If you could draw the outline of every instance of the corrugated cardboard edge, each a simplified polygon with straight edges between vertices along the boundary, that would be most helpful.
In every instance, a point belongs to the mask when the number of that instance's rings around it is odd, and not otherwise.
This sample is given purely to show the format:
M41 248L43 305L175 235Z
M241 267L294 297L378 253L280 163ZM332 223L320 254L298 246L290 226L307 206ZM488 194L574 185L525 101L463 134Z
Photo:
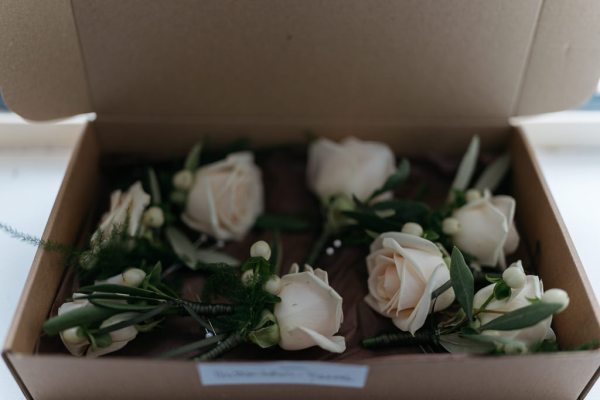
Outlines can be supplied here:
M33 399L32 395L29 392L25 384L19 375L10 359L12 355L11 351L3 350L2 353L2 357L5 363L11 374L17 383L22 392L27 399Z

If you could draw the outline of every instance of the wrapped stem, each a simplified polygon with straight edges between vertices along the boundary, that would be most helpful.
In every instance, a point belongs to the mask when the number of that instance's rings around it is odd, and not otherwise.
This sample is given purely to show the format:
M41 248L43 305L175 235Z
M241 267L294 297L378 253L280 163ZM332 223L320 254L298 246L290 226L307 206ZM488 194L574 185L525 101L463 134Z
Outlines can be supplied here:
M177 303L181 306L186 309L186 311L192 310L196 315L216 315L231 314L234 310L233 305L229 304L210 304L206 303L194 302L185 300L181 300Z
M434 332L427 330L421 330L416 332L414 336L410 333L406 332L401 332L381 335L363 340L362 343L363 347L371 349L390 347L432 344L437 344L439 337Z
M200 361L206 361L214 359L220 356L236 347L242 343L243 343L244 339L243 335L239 332L236 332L227 337L224 341L220 342L217 346L208 352L201 355L198 359Z

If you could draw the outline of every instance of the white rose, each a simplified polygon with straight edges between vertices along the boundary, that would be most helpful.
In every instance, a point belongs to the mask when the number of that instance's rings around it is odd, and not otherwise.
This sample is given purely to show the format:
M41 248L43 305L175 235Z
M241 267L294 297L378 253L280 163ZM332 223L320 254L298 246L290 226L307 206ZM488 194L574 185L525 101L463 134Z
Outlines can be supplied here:
M226 159L204 166L197 170L194 183L189 193L182 219L190 228L209 234L220 240L234 239L239 241L250 230L256 219L263 211L264 207L262 179L260 169L254 164L252 152L239 152L230 154Z
M451 305L455 298L453 289L448 289L438 297L434 304L431 298L433 292L450 280L449 270L443 260L441 252L435 244L425 239L405 233L389 232L380 235L371 246L371 252L367 258L369 295L365 296L365 301L376 311L392 319L393 323L400 329L414 333L423 326L429 312L443 310Z
M90 347L87 352L86 357L93 358L97 357L117 351L126 346L129 341L134 340L138 333L137 328L133 325L131 325L114 331L109 333L112 343L106 347L95 348ZM138 313L129 312L125 313L117 314L105 320L100 326L101 329L105 328L136 317Z
M140 182L138 181L131 186L125 193L119 190L112 192L110 199L110 209L102 218L96 233L97 235L100 231L105 237L109 235L115 227L126 226L127 232L130 236L135 236L139 233L142 216L146 207L150 204L151 196L144 191Z
M275 305L274 311L280 330L280 347L286 350L300 350L314 346L318 346L331 352L342 353L346 348L344 336L335 336L339 329L343 319L342 304L342 299L336 291L328 285L328 273L320 269L313 269L307 265L304 272L299 272L298 264L294 264L289 273L281 277L281 288L278 295L282 301Z
M347 138L338 143L321 137L310 145L308 153L307 179L309 188L320 197L325 200L334 195L345 195L351 198L354 194L359 200L366 200L375 190L380 188L395 170L395 161L393 153L387 145L378 142L364 141L353 138Z
M527 275L525 285L519 289L513 289L510 297L506 299L500 300L493 299L485 308L486 310L508 312L516 310L527 306L531 304L529 299L541 298L543 294L543 286L541 281L537 276L531 275ZM529 348L546 339L554 339L554 334L551 328L552 317L551 316L546 319L533 326L521 330L505 331L486 330L482 332L484 335L501 337L515 340L524 344ZM493 293L495 284L491 284L478 291L475 295L473 304L475 310L479 309ZM499 317L502 313L482 312L476 315L482 326L483 325ZM515 262L514 266L520 265Z
M519 236L513 221L515 212L516 203L513 197L507 196L491 196L490 192L486 191L483 197L468 203L462 207L455 210L452 216L459 222L458 232L453 235L453 242L461 250L476 257L478 262L484 265L493 266L499 265L505 268L505 255L513 253L517 249L519 242Z

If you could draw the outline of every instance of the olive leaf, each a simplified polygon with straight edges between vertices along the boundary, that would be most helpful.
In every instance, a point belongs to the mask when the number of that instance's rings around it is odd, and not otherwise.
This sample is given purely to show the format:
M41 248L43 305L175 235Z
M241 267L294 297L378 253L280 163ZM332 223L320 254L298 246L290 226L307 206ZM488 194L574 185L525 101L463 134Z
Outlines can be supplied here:
M203 142L198 142L200 143L195 144L188 154L185 161L184 165L184 169L194 172L198 168L200 159L200 155L202 151L203 147Z
M468 320L472 320L473 314L474 283L474 279L470 269L467 265L462 254L458 248L454 247L451 255L450 272L450 276L456 299L467 316Z
M448 197L451 198L454 191L458 190L462 191L466 190L473 176L479 155L480 141L479 137L476 134L472 139L467 150L464 155L459 166L457 173L451 187L451 192Z
M77 326L87 326L87 325L102 321L118 313L118 311L89 304L56 316L49 319L43 324L43 329L46 334L51 335L55 335L64 330Z
M506 153L498 158L485 169L473 187L481 191L486 190L495 191L510 168L510 160L511 162L510 154Z
M204 265L217 264L225 264L229 266L239 266L241 261L225 253L209 249L197 249L196 252L196 259Z
M479 329L480 331L491 330L500 330L504 331L522 329L532 326L540 322L554 314L561 308L561 304L549 303L545 303L539 302L513 311L505 314L483 325Z
M195 269L198 261L197 254L198 249L193 244L185 234L178 229L172 226L166 228L165 233L167 240L175 253L183 263L192 269Z
M152 204L157 205L161 203L161 194L160 187L156 173L153 168L148 168L147 171L149 185L152 203Z
M386 181L382 187L374 191L369 198L369 201L377 197L382 194L387 192L393 190L405 181L408 177L410 173L410 162L406 159L402 159L398 167L394 173L388 177Z

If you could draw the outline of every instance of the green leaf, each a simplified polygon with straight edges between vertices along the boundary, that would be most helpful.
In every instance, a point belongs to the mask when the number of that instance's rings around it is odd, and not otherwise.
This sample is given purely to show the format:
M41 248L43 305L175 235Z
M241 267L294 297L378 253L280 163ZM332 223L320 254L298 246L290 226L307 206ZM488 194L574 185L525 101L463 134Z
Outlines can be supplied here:
M92 298L90 302L95 305L101 307L122 312L140 312L152 310L158 306L155 304L151 305L135 304L121 303L109 300L96 299Z
M200 142L195 144L188 154L185 161L184 165L184 169L188 170L192 172L195 172L199 165L200 157L201 151L202 153L203 144L204 143Z
M398 167L394 173L388 177L386 181L382 187L374 191L369 198L369 201L377 197L382 194L395 189L407 179L410 173L410 162L406 159L402 159Z
M454 247L451 256L450 275L453 289L454 289L456 298L461 307L464 311L469 321L472 320L473 314L474 283L474 279L472 274L464 259L462 254L457 247Z
M271 230L288 231L292 232L303 231L311 228L312 224L305 218L288 215L276 214L262 214L257 219L254 226L259 229Z
M108 309L89 304L49 319L44 323L43 328L44 332L49 335L55 335L64 330L70 328L77 326L85 326L102 321L118 313L118 311Z
M152 204L157 205L161 203L161 193L160 188L155 170L152 168L148 168L147 172Z
M452 282L450 281L448 281L442 285L432 292L431 297L431 299L435 299L447 290L451 288L452 286Z
M166 311L174 305L169 303L165 303L158 306L155 306L150 310L144 313L138 314L134 317L124 321L111 325L104 327L92 333L95 335L101 335L115 331L120 329L146 321L159 315Z
M124 294L134 296L148 297L156 299L170 300L173 299L169 296L163 295L150 290L113 284L96 284L98 285L93 285L81 287L77 292L84 293L91 293L95 292L108 293L113 293Z
M512 292L511 288L503 281L502 280L498 282L495 285L493 290L494 296L497 300L502 300L510 297Z
M425 203L416 201L393 199L395 200L388 200L379 202L372 205L371 209L378 211L383 210L392 210L395 212L393 218L402 222L412 222L423 223L429 214L430 208Z
M175 253L181 261L191 269L195 269L196 265L199 260L197 258L197 249L185 234L178 229L172 226L166 227L165 233L167 240Z
M487 189L493 192L495 191L510 168L510 154L507 153L499 157L484 170L474 186L478 190L482 191Z
M472 178L476 167L478 158L479 156L480 140L478 136L474 136L471 141L468 148L463 157L454 180L451 186L451 192L455 190L459 190L463 191L467 189ZM453 197L451 193L449 197Z
M353 211L344 211L343 215L355 221L361 228L379 233L391 231L401 231L402 225L379 217L373 214L369 213Z
M542 321L551 316L561 308L561 304L547 303L536 303L505 314L483 325L479 329L480 331L491 330L500 330L504 331L522 329L532 326Z
M432 230L428 230L423 233L423 238L433 242L437 241L440 237L440 235L436 232Z
M503 281L502 280L501 276L497 276L488 274L485 275L485 280L489 282L490 283L497 283L501 281Z

